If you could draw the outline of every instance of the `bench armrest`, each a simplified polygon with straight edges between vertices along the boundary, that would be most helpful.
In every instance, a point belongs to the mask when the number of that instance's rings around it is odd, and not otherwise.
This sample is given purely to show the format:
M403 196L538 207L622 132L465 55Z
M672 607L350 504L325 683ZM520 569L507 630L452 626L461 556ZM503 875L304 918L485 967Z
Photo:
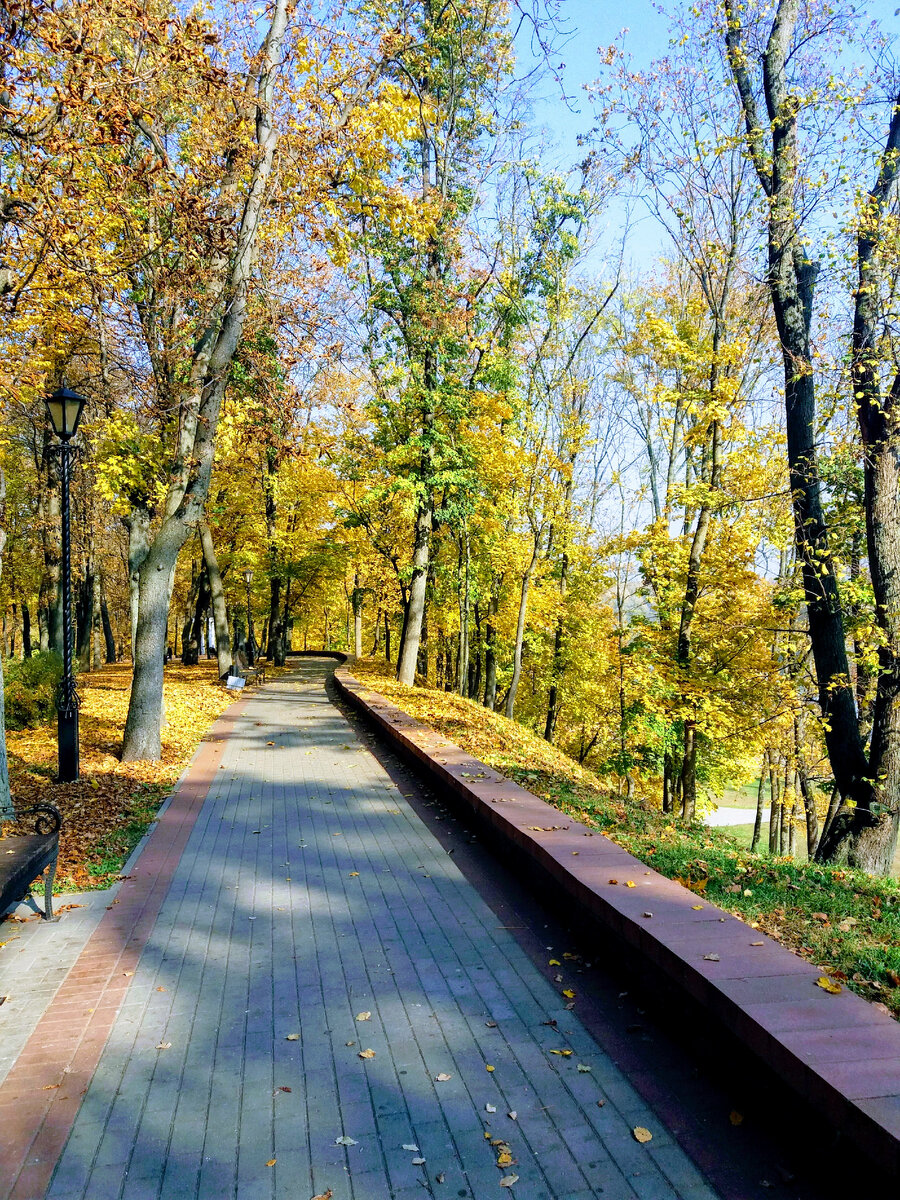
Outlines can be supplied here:
M61 828L62 816L59 809L51 803L44 802L19 811L18 820L23 820L28 817L34 817L35 833L45 835L56 833Z

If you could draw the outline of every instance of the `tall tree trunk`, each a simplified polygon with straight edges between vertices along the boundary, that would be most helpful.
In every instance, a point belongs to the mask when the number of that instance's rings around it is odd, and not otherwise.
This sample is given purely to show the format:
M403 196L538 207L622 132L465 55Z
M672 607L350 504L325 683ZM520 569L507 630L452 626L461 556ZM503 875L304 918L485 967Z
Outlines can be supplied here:
M100 580L100 612L105 648L106 663L110 664L117 661L115 641L110 619L106 594L105 577L101 573Z
M548 695L548 702L544 733L544 737L549 743L553 743L560 707L559 698L560 684L563 668L563 648L565 624L564 617L564 606L566 597L569 560L567 552L562 553L559 587L560 609L555 626L553 656L551 670L551 682Z
M388 611L384 612L384 634L385 660L388 664L392 664L391 639L391 626Z
M360 586L358 570L354 576L354 585L351 597L354 631L354 654L356 658L360 658L363 652L362 647L362 622L363 604L365 592Z
M859 283L854 320L852 378L865 448L866 510L870 564L878 623L886 634L884 672L879 681L871 749L867 756L851 684L837 577L829 547L818 473L815 374L810 335L817 266L810 259L799 222L797 198L801 170L797 118L801 109L787 75L801 0L779 0L762 64L767 120L760 120L738 4L725 0L726 50L745 119L747 147L768 200L768 284L784 362L787 447L798 560L801 566L825 741L836 786L853 804L837 814L820 841L819 856L826 861L845 859L852 865L880 873L888 870L900 820L900 528L896 415L881 398L871 341L876 331L877 287L870 275L878 242L868 238L897 177L900 140L900 109L895 105L876 185L869 197L871 208L858 240Z
M138 610L133 681L124 735L123 760L158 759L161 753L161 729L163 694L163 667L169 604L178 554L202 517L209 487L222 394L246 318L248 289L254 262L257 236L277 142L277 132L273 124L275 76L280 66L287 23L287 0L274 0L270 25L247 81L255 87L255 140L258 151L253 160L247 192L235 210L238 222L232 254L223 254L216 266L221 300L213 308L196 341L184 390L177 445L162 522L139 569Z
M798 789L804 803L808 860L812 862L815 858L819 840L819 825L815 797L810 783L803 745L803 722L798 716L794 721Z
M491 711L495 711L497 698L497 666L495 645L496 641L496 631L494 622L499 606L499 600L495 589L493 589L488 602L488 608L485 625L485 684L483 705Z
M21 603L22 625L23 656L26 660L32 656L33 650L30 607L24 598Z
M508 718L513 719L515 701L521 676L522 658L528 599L531 579L538 560L540 549L540 535L535 533L531 558L522 579L515 640L513 674L505 704L505 714Z
M145 505L136 503L131 508L127 517L122 519L128 533L129 600L131 624L131 651L132 663L135 663L140 584L140 570L149 550L151 512Z
M760 771L754 827L750 847L751 852L756 852L760 841L764 804L764 781L766 773L768 754L768 748L764 752Z
M206 521L200 521L198 529L209 588L210 603L212 608L216 642L217 664L220 679L224 679L232 672L232 657L227 609L223 582L210 529Z
M469 671L469 653L470 565L470 548L467 522L464 522L462 535L459 542L459 549L461 585L458 594L459 618L460 629L459 636L459 651L457 669L459 695L468 695Z

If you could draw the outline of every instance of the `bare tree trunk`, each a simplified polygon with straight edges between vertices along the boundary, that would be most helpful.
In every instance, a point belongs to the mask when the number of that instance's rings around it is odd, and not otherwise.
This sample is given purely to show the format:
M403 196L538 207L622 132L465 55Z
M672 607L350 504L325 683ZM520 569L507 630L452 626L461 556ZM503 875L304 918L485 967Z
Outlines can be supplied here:
M117 659L115 641L109 615L106 593L105 577L101 572L100 581L100 612L105 648L106 663L115 663Z
M457 671L459 695L468 695L469 667L469 619L470 597L470 549L467 523L464 523L462 536L459 545L461 585L458 595L460 630L459 637L459 650Z
M757 850L760 839L764 805L764 781L768 756L768 748L764 752L760 771L755 820L750 849L752 853Z
M535 533L531 558L522 579L515 640L513 674L505 704L505 714L508 718L513 719L515 701L521 676L522 656L529 590L532 576L537 563L540 550L540 536Z
M354 625L354 656L359 659L362 655L362 619L364 595L364 591L359 584L359 575L358 570L354 576L354 586L351 597Z
M198 528L208 582L210 602L212 609L216 641L217 666L220 679L224 679L231 673L232 657L228 617L223 582L210 529L206 521L200 521Z

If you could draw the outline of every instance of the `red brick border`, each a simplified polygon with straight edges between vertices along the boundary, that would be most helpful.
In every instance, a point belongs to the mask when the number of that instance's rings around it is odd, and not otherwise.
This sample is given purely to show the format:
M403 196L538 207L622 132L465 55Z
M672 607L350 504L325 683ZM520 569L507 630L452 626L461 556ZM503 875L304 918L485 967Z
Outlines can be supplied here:
M144 844L132 876L125 880L0 1087L0 1127L4 1149L0 1163L0 1200L37 1200L44 1196L117 1014L129 987L131 978L222 757L224 742L247 703L241 698L214 723Z

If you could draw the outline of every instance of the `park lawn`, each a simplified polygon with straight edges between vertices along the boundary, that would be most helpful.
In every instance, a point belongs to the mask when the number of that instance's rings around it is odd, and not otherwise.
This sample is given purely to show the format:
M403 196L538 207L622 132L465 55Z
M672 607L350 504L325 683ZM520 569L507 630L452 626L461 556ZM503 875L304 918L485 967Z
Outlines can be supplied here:
M215 719L234 702L235 696L219 684L215 660L188 668L175 663L166 666L164 692L167 723L163 730L161 762L119 762L131 680L131 663L115 664L79 676L81 757L79 782L68 784L56 784L57 754L56 721L40 728L6 732L12 796L19 809L49 799L63 813L56 892L107 888L115 879Z
M603 780L519 724L457 695L425 687L407 688L397 683L390 668L378 660L358 660L352 667L353 675L481 760L570 815L599 830L660 873L685 883L699 894L770 935L868 999L883 1004L900 1019L900 884L895 880L871 877L861 872L754 854L727 831L698 825L683 827L640 796L629 803L612 794Z

